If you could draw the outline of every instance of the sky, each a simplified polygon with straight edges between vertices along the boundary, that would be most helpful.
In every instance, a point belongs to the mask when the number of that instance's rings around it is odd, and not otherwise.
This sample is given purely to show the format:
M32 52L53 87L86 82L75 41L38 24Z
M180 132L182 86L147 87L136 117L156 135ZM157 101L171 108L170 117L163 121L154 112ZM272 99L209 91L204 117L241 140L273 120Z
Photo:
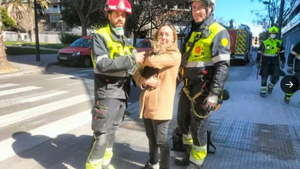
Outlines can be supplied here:
M216 8L215 15L217 19L220 19L228 22L231 18L235 21L235 25L244 24L248 25L252 31L253 35L257 36L259 33L263 31L263 29L260 25L256 25L253 21L257 18L256 17L255 15L250 12L253 10L259 10L263 11L264 9L264 5L257 0L253 0L253 2L250 0L216 0Z

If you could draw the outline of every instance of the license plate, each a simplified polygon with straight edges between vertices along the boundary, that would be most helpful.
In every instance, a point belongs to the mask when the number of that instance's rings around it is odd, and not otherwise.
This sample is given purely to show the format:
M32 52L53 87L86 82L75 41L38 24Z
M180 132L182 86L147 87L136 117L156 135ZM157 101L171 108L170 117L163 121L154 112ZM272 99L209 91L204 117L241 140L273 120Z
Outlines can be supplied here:
M62 60L67 60L67 56L60 56L58 57Z

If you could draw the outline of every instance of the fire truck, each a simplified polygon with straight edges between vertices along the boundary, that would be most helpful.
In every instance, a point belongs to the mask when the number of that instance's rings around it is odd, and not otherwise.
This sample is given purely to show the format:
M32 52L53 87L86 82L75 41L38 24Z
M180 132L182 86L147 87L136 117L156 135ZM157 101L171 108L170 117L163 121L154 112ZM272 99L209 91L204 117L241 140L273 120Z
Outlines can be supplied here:
M245 64L249 63L251 56L251 51L250 53L252 41L252 33L251 33L249 28L248 27L242 28L244 27L237 29L228 29L228 30L230 37L231 47L230 45L231 57L231 63L240 63Z

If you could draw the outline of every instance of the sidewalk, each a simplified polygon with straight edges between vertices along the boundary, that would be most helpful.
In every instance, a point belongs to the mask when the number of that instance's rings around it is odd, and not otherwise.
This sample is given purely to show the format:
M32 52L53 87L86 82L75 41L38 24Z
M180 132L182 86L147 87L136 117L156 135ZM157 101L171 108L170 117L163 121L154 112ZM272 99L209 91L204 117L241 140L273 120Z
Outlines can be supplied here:
M58 62L57 59L56 54L41 54L40 57L40 62L37 62L36 59L36 55L19 55L7 56L8 61L15 67L19 70L15 72L9 72L0 74L0 78L4 78L4 77L20 75L30 73L40 73L45 71L49 65L51 65L57 62Z

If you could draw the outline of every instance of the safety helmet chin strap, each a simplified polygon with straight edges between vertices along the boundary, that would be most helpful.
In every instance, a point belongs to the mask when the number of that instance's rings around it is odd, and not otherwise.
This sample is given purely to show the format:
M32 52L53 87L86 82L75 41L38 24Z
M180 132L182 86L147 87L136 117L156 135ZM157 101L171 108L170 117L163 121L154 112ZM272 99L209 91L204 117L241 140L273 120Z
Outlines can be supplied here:
M210 5L211 9L210 14L208 15L207 16L208 19L211 15L212 17L214 13L214 5ZM205 10L206 10L206 14L210 13L209 12L209 8L208 10L209 6L207 6Z

